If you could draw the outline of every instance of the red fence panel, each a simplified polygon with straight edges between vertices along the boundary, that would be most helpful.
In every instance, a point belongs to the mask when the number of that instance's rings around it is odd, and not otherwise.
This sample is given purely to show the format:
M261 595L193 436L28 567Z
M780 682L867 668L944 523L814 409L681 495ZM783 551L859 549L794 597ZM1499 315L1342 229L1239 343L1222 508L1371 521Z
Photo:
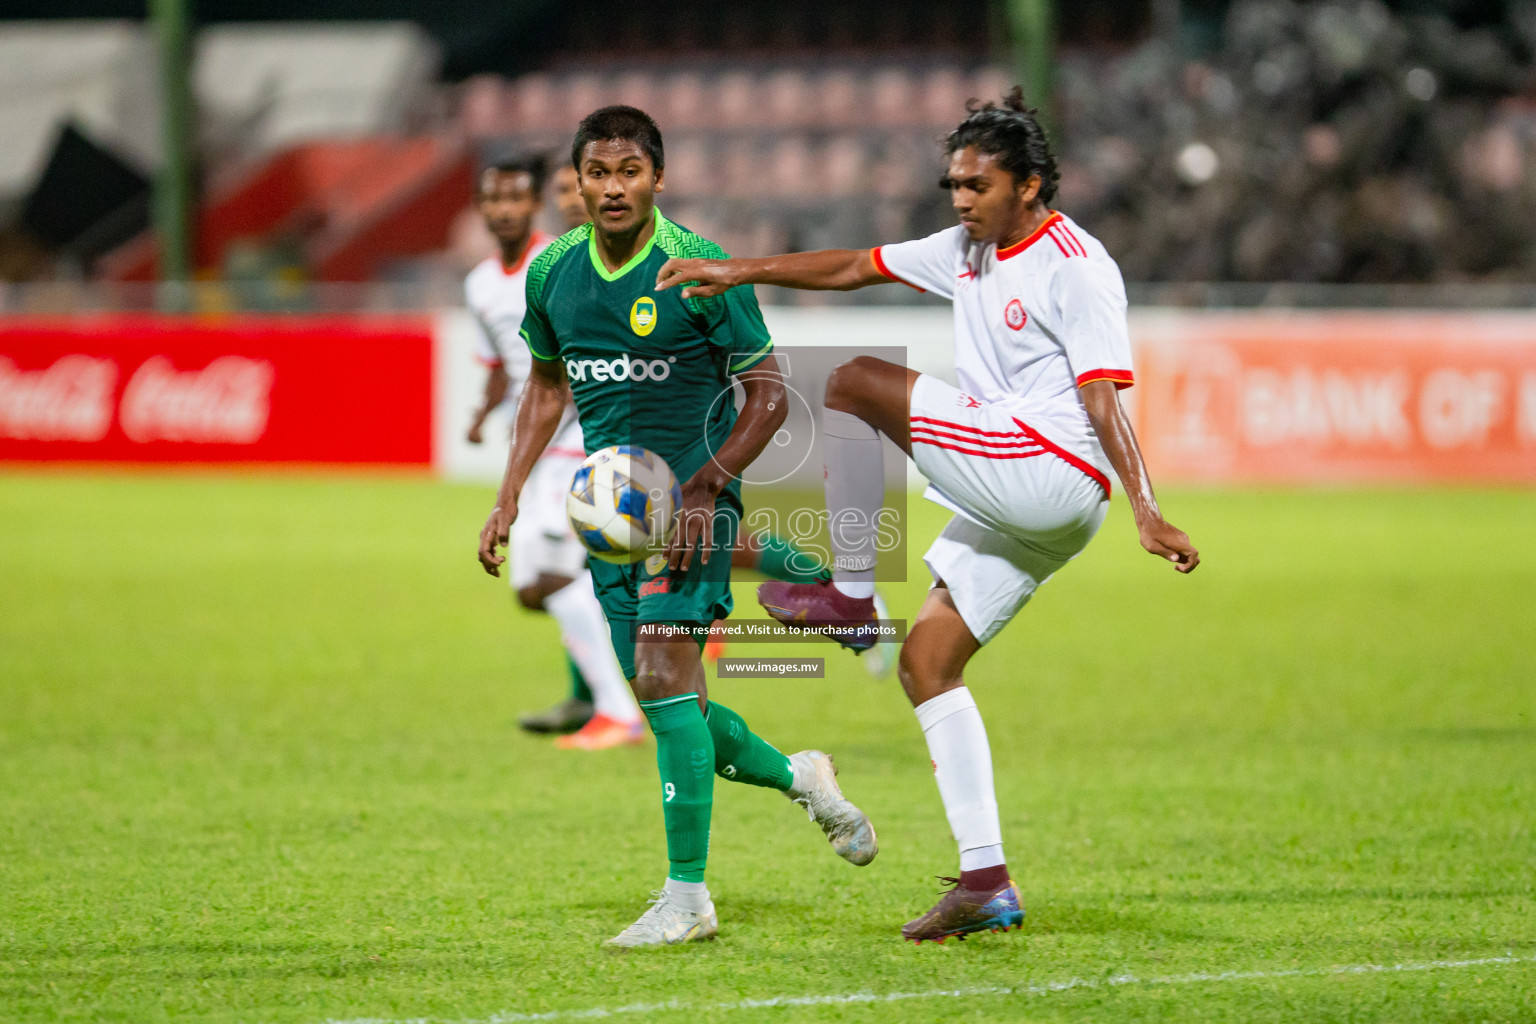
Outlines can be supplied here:
M0 460L230 463L267 462L428 465L432 461L433 373L433 321L428 317L239 316L224 318L125 315L69 318L12 318L0 321Z

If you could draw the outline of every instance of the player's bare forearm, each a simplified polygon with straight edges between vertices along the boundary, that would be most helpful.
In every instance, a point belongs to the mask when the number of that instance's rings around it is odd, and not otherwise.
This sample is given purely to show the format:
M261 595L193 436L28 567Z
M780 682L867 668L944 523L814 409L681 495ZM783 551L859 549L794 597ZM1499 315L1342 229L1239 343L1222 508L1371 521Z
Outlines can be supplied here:
M505 399L509 383L509 377L502 365L498 364L491 367L488 372L480 405L474 412L472 422L467 435L467 440L474 445L482 442L482 428L491 411Z
M1180 572L1189 573L1199 564L1199 554L1186 535L1164 519L1133 429L1112 381L1098 380L1082 386L1080 392L1093 428L1122 483L1132 508L1142 545L1150 552L1171 561Z
M876 269L869 250L836 249L746 259L671 259L658 271L657 290L686 285L682 293L683 298L718 295L732 287L750 284L767 284L807 290L851 290L891 281Z
M478 560L489 575L499 576L499 568L507 559L496 550L508 543L511 525L517 517L517 499L531 469L557 430L569 396L562 363L536 360L520 399L513 439L503 480L493 508L479 536Z
M698 550L701 561L707 563L713 546L713 521L716 497L759 456L783 424L787 414L787 392L775 356L769 356L739 378L745 392L745 401L731 433L715 452L713 458L682 485L682 503L677 526L667 552L670 566L685 571L691 565L694 551Z

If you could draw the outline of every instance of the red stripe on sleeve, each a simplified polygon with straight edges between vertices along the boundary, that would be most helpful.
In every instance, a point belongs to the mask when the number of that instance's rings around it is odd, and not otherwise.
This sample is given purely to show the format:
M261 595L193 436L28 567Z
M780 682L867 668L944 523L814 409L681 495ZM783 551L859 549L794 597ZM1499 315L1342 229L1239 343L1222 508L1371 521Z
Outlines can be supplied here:
M1116 369L1095 369L1079 375L1075 380L1079 389L1089 383L1101 380L1107 380L1113 382L1118 390L1131 387L1135 383L1133 371Z
M871 260L877 272L889 280L901 283L920 292L925 292L925 289L904 280L890 270L885 263L881 255L881 247L876 246L870 250Z

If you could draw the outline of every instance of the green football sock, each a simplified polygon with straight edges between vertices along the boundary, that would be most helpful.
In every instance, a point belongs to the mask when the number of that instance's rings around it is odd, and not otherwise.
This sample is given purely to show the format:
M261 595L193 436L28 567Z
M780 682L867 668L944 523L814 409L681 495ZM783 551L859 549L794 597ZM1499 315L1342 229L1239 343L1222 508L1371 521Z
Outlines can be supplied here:
M578 666L567 652L566 660L570 675L571 683L571 699L589 703L593 703L593 694Z
M765 533L758 536L762 546L757 553L757 570L772 579L798 583L815 582L826 576L826 569L817 556L799 547L789 540L773 534Z
M788 757L752 732L739 714L724 706L710 701L705 716L713 742L715 772L731 781L788 791L793 782L793 772Z
M670 866L669 878L685 882L702 882L708 853L712 801L714 749L710 731L699 708L697 694L686 694L640 703L657 741L657 761L662 787L664 817Z

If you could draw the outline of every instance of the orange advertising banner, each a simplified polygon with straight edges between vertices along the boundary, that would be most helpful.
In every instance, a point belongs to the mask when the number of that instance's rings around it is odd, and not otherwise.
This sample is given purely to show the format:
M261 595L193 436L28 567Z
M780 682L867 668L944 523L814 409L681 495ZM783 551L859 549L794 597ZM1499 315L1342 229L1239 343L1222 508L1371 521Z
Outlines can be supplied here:
M1536 484L1536 314L1492 312L1197 312L1148 309L1134 312L1131 323L1138 361L1135 407L1138 434L1155 479L1256 482L1490 482Z

